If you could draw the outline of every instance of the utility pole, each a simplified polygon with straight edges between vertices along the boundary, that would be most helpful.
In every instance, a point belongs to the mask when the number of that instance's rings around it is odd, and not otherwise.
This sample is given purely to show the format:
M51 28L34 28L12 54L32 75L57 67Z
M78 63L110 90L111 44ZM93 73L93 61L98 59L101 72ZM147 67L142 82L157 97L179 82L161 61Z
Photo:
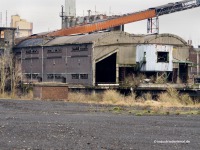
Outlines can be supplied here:
M2 27L2 12L0 12L0 27Z

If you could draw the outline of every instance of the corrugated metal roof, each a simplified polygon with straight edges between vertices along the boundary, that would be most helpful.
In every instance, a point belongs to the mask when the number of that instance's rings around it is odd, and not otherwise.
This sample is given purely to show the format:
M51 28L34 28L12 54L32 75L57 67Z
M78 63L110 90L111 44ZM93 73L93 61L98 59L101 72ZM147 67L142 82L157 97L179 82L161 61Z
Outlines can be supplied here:
M94 41L98 40L100 38L104 37L106 35L111 34L108 32L103 32L101 33L96 33L84 35L80 35L68 36L57 37L50 39L47 40L43 38L36 38L28 39L24 40L14 47L17 47L15 48L30 47L34 47L43 45L44 46L60 45L71 44L92 43Z
M40 38L36 38L38 39L28 39L23 41L14 47L17 47L15 48L27 47L31 47L40 46L44 43L44 39Z
M91 43L96 40L107 34L109 34L105 32L103 33L96 33L92 34L82 35L69 36L57 37L54 39L48 42L45 46L60 45L68 44L72 44Z
M152 41L150 40L155 39L163 37L172 37L179 40L180 41L184 44L187 45L187 42L183 39L180 37L176 35L172 34L162 33L164 34L153 34L144 36L144 38L145 42Z

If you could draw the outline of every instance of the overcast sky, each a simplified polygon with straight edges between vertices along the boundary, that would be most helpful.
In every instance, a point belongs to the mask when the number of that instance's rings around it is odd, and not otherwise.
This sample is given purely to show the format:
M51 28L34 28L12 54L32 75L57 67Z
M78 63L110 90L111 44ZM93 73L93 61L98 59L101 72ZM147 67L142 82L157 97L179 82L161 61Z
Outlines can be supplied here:
M61 18L58 16L61 11L61 5L64 5L65 0L1 0L0 5L0 12L2 12L3 17L2 22L0 25L5 26L6 24L6 9L8 12L8 27L10 24L10 16L12 15L19 14L22 18L34 23L33 24L34 28L33 32L36 33L59 29L61 28ZM96 6L96 11L100 13L107 13L107 15L112 14L122 14L129 13L150 8L156 6L166 4L170 2L176 2L180 0L76 0L77 6L77 15L82 16L83 14L87 15L87 10L91 9L94 13ZM193 40L193 45L200 45L200 7L197 8L163 16L159 17L160 23L160 33L171 33L180 36L186 40ZM147 20L135 23L129 24L125 26L125 31L130 33L139 34L147 34Z

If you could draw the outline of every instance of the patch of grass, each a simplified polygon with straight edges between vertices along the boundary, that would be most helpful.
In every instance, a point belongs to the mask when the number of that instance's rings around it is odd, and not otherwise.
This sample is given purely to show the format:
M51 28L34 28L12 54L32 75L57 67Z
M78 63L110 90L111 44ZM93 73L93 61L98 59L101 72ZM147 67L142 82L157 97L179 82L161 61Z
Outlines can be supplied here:
M143 116L143 114L141 113L137 113L134 115L139 116Z
M176 90L172 88L168 88L167 92L162 93L159 95L157 100L153 100L152 96L149 92L136 99L134 94L133 92L131 96L125 96L114 90L108 90L100 94L90 94L92 95L76 92L78 93L69 93L69 97L68 101L73 102L77 102L93 104L113 105L116 107L107 109L107 111L123 113L127 113L135 115L156 115L154 114L161 115L180 115L185 113L190 114L191 114L191 109L196 111L192 113L196 114L200 113L195 110L199 108L200 106L199 102L194 103L189 96L190 95L185 94L181 94ZM135 110L134 111L135 108L139 108Z
M123 107L117 106L113 108L112 107L112 111L116 113L122 113L120 112L125 111L125 109L121 108Z
M5 92L4 94L0 94L0 99L11 99L11 95L9 93Z

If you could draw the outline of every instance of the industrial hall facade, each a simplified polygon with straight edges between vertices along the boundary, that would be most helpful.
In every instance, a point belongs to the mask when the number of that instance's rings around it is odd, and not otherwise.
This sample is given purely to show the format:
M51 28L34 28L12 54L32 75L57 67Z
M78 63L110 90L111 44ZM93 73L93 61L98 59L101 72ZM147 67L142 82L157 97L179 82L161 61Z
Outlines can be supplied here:
M189 51L190 47L184 39L172 34L139 35L132 35L125 32L118 32L100 32L89 34L54 37L44 37L38 36L38 38L28 38L20 42L14 47L13 51L18 61L22 67L23 77L22 77L25 82L58 82L67 83L73 85L81 85L87 87L92 87L104 84L113 84L120 85L128 75L133 74L142 73L148 75L155 75L159 73L166 73L169 81L173 83L182 83L186 82L191 78L189 77L191 63L189 60Z

